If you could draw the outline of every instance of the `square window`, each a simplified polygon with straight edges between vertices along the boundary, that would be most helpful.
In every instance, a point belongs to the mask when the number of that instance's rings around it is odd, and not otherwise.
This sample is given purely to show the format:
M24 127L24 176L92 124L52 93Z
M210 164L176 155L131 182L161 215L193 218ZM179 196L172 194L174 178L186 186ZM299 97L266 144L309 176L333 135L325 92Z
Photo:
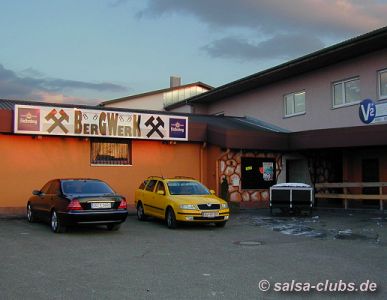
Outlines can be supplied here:
M95 141L91 141L91 164L96 165L131 165L131 142L115 142Z
M284 96L285 116L290 116L305 113L305 93L304 91L302 92L292 93Z
M360 101L360 82L359 78L353 78L355 79L351 79L334 83L333 86L333 107L338 107L351 104L356 103Z
M380 99L385 98L387 98L387 70L382 70L384 71L380 71L378 75L379 79L378 78L379 86L379 97Z

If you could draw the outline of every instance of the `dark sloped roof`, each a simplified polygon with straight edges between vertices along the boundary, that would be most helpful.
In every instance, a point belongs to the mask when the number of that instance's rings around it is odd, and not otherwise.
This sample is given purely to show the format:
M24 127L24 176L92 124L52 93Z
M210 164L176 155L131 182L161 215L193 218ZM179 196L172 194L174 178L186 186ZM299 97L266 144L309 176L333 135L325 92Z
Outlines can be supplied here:
M106 101L100 103L100 106L103 106L107 104L117 103L119 102L131 100L137 98L148 96L156 94L163 93L171 91L195 86L199 86L210 90L214 88L213 87L204 83L200 82L196 82L190 84L182 85L174 87L157 90L139 94L127 96L125 97L114 99Z
M240 79L224 85L207 92L167 106L165 109L169 110L183 105L187 103L206 103L218 101L224 98L228 97L253 89L278 81L282 80L334 64L376 51L387 48L387 26L365 34L334 45L285 63Z
M254 131L258 130L264 132L270 132L285 133L290 131L279 127L259 120L247 117L237 117L225 116L203 115L198 115L192 114L189 119L194 122L200 123L204 123L210 126L215 127L221 128L229 130L237 130Z
M68 108L79 108L99 110L110 111L126 111L144 113L164 115L183 115L185 116L190 114L184 113L174 113L163 111L146 110L138 109L129 109L114 107L105 107L89 105L79 104L52 103L35 101L17 100L0 99L0 110L14 110L14 106L17 104L22 105L26 105L49 106L54 106Z
M300 150L320 149L331 148L365 147L372 146L387 146L387 123L380 123L382 124L377 124L339 128L321 129L290 133L289 145L289 149Z

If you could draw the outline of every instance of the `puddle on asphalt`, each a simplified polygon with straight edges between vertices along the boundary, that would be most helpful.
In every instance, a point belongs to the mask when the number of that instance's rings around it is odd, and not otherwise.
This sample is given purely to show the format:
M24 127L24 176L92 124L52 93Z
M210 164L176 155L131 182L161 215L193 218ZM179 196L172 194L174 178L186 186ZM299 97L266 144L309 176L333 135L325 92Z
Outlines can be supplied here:
M361 240L379 243L380 241L379 239L379 235L374 233L362 234L352 232L351 228L346 230L341 230L336 233L334 237L335 239L346 240Z
M325 232L319 231L306 226L300 225L288 224L283 225L275 226L271 229L274 231L280 232L284 234L291 235L300 236L304 236L316 238L324 238L328 235Z
M380 244L380 239L378 234L376 234L372 228L364 228L360 230L362 232L353 232L352 229L341 229L335 228L331 229L327 229L327 224L321 221L319 217L317 216L310 218L306 218L286 217L282 218L274 217L260 217L254 216L250 219L253 225L263 227L287 235L301 236L321 239L344 240L355 240L366 241L377 244Z

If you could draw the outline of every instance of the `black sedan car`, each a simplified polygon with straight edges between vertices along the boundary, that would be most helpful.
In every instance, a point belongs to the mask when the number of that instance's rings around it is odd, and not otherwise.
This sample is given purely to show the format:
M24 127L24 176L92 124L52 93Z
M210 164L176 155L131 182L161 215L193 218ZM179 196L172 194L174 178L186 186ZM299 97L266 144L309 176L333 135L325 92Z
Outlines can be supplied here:
M99 224L106 225L109 230L118 230L127 217L127 203L125 198L115 193L105 182L95 179L54 179L45 184L41 190L34 190L27 204L27 217L29 222L33 222L39 220L49 222L53 232L57 233L61 232L65 232L67 226L82 224Z

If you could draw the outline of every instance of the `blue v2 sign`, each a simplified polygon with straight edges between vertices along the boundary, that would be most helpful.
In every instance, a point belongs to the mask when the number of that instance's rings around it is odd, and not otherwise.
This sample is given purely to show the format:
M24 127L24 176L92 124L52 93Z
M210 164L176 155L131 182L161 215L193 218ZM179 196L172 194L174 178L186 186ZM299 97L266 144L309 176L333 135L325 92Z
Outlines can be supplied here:
M360 103L359 110L359 116L362 122L366 124L368 124L375 120L376 114L376 106L374 102L370 99L365 99Z

